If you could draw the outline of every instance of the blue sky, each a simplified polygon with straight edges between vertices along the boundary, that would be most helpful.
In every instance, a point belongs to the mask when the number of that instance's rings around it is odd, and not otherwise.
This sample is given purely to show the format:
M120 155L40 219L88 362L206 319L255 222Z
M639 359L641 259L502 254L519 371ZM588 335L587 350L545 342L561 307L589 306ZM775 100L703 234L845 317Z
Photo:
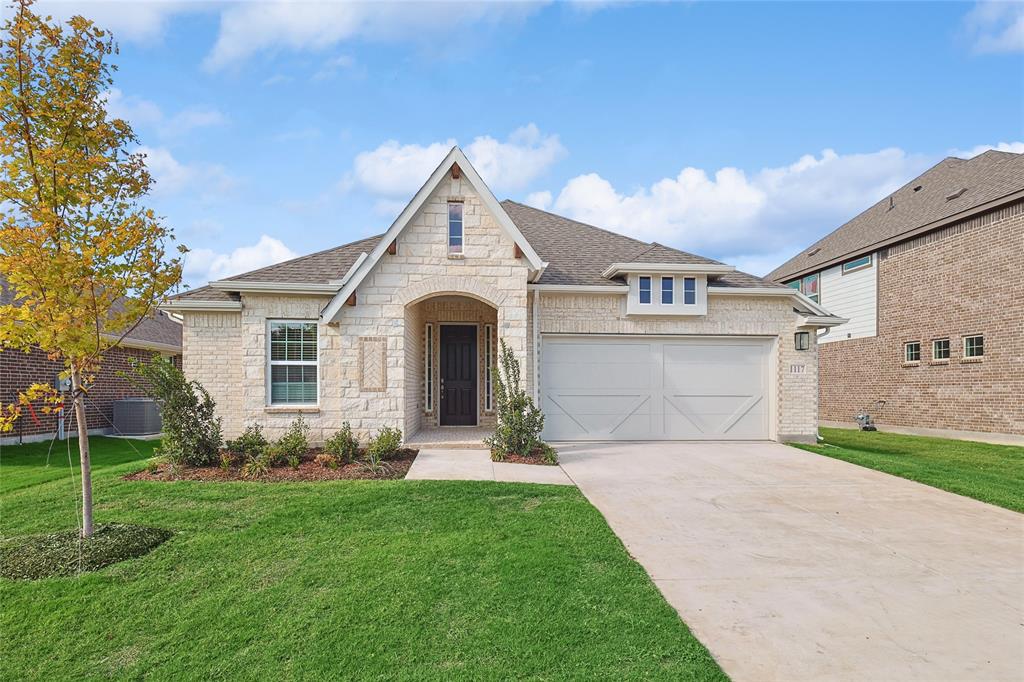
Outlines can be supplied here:
M148 153L157 184L152 202L191 250L185 279L193 285L383 231L454 141L461 144L499 198L513 198L631 235L715 257L762 274L948 154L969 155L989 146L1024 152L1024 5L992 3L657 3L408 3L404 4L134 2L42 3L58 17L78 11L112 29L122 45L109 110L131 121Z

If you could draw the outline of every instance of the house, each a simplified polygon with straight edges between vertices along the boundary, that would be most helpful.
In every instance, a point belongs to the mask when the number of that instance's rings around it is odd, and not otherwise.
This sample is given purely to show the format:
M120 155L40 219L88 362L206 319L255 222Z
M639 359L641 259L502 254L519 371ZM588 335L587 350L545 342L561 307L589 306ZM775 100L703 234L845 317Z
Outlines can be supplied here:
M843 322L798 292L737 271L731 266L660 245L646 243L510 201L498 202L458 147L454 147L384 234L215 282L177 296L165 306L183 317L183 370L216 398L228 437L257 422L276 436L299 414L311 425L313 440L326 438L346 420L362 438L384 426L400 427L407 437L449 427L493 427L495 407L489 369L495 366L501 340L521 362L523 384L546 413L545 437L550 440L764 439L812 441L817 433L817 368L815 331Z
M1024 277L1020 268L1024 250L1024 155L990 151L969 160L949 157L815 243L768 275L768 279L791 286L848 321L819 337L820 407L822 423L849 424L858 411L868 408L884 428L920 433L1024 443Z
M118 346L106 352L102 366L89 389L86 405L87 423L91 434L111 434L115 401L144 395L131 383L120 375L131 369L132 363L158 355L178 359L181 353L181 324L166 312L158 311L142 321ZM54 385L64 366L60 360L50 360L42 350L34 349L28 353L12 349L0 349L0 404L16 403L19 394L36 382ZM66 416L57 413L45 414L40 403L25 411L15 422L12 432L0 436L0 444L49 440L74 428L69 408ZM13 291L0 276L0 305L16 304Z

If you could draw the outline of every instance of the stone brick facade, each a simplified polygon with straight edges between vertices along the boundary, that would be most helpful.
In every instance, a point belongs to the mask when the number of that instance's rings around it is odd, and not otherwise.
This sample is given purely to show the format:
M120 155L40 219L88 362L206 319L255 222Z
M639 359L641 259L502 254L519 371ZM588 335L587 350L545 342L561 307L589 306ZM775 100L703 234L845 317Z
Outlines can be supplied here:
M878 336L821 344L821 417L828 422L850 422L857 412L867 407L881 425L1024 435L1024 275L1020 266L1024 248L1024 202L1017 203L887 248L878 257ZM963 336L984 334L984 358L977 360L963 358ZM932 356L932 340L949 338L950 360L936 361ZM921 361L915 364L904 363L904 342L921 342ZM878 399L887 401L883 409L876 411L873 406Z
M795 351L794 334L798 329L799 317L794 312L789 298L725 296L711 296L706 316L645 318L625 316L625 296L610 294L557 294L546 292L540 294L540 333L598 334L705 335L772 337L775 341L774 368L777 384L772 408L775 414L773 438L784 441L813 441L817 433L817 346L813 343L808 351Z
M154 355L153 351L122 347L117 347L107 352L101 367L89 389L86 411L88 428L94 432L109 432L112 427L114 401L130 397L141 397L142 393L119 374L130 372L133 362L145 361ZM42 351L36 349L26 353L15 350L0 350L0 404L10 404L17 401L18 394L37 382L52 384L63 369L63 362L49 359ZM58 433L58 414L44 414L42 402L34 404L35 419L27 409L15 423L13 431L2 435L4 441L17 442L22 439L37 440ZM75 429L69 405L64 427L69 430Z

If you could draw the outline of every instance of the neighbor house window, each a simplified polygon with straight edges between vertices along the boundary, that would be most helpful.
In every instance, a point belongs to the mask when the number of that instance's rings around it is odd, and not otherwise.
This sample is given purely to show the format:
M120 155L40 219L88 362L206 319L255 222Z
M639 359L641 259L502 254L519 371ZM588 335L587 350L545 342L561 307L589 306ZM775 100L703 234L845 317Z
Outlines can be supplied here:
M801 290L808 298L815 302L819 302L819 274L815 273L804 277L802 281Z
M669 305L673 304L674 296L674 277L661 277L661 303L665 305Z
M641 276L639 279L639 303L644 304L651 304L651 277L647 276Z
M920 355L921 347L920 342L915 341L911 342L906 342L904 345L905 356L904 361L908 363L920 361Z
M448 202L448 252L451 254L463 254L463 212L464 206L462 202Z
M493 396L492 373L494 362L493 340L494 336L494 329L493 325L486 325L484 331L484 337L485 395L485 410L489 411L493 410Z
M981 358L984 354L984 338L982 335L966 336L963 341L964 346L963 353L963 358Z
M424 347L425 351L424 366L424 405L425 412L432 412L433 408L433 385L434 343L433 324L427 323L425 326L425 340Z
M872 262L872 258L870 254L847 262L842 265L842 270L843 274L869 267Z
M269 335L270 341L268 346L270 385L270 404L316 404L318 399L318 356L317 323L313 321L270 321L269 326Z
M802 289L802 284L801 280L795 280L788 283L787 287L795 289L799 291Z
M932 341L932 359L938 361L950 359L950 344L949 339L937 339Z
M690 277L686 277L684 280L684 304L688 305L692 305L696 303L696 278Z

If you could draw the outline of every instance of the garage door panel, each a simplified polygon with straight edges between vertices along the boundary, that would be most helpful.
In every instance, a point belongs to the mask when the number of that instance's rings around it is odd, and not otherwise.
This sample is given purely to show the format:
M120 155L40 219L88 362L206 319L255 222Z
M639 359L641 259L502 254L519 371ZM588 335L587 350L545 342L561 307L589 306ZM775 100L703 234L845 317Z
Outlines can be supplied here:
M771 341L760 339L677 339L656 337L633 341L606 338L544 337L541 356L542 408L546 413L545 437L551 440L767 439L768 435L768 355Z

